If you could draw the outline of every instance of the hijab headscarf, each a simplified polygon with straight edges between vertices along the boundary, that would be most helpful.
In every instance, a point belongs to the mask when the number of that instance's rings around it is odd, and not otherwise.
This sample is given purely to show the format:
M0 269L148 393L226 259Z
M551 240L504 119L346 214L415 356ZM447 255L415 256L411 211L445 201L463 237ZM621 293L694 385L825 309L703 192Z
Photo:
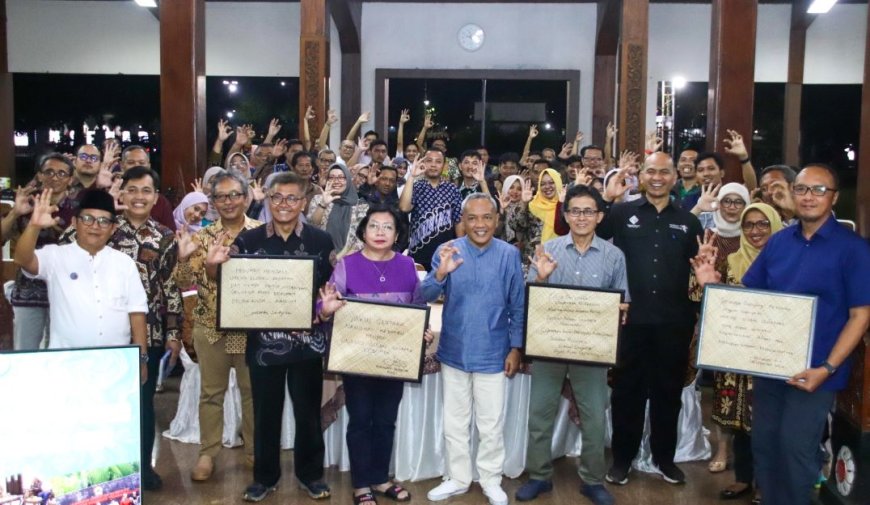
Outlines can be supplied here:
M327 179L329 173L336 169L341 170L346 179L346 187L342 194L334 202L325 229L332 238L335 250L343 250L349 230L353 207L358 203L359 199L357 191L353 184L352 176L349 169L344 165L336 163L327 172Z
M730 223L726 221L721 213L722 209L722 199L726 196L732 194L738 195L746 204L750 203L749 191L744 185L737 183L728 183L721 187L718 193L717 198L718 205L715 211L712 213L717 233L719 236L728 238L740 236L741 232L742 213L741 219L734 223Z
M202 186L205 190L207 187L210 191L210 182L213 177L224 170L223 167L217 166L211 166L204 174L202 180ZM208 210L204 219L210 222L216 222L219 218L219 214L212 204L210 198L209 201Z
M744 233L740 234L740 247L736 252L729 255L727 259L728 267L732 277L739 282L760 253L760 249L752 246ZM779 213L771 206L761 202L751 204L744 209L739 222L741 226L747 213L752 210L757 210L763 213L767 219L771 222L770 229L771 235L779 231L784 227Z
M235 172L242 176L246 180L250 179L251 177L250 163L247 157L243 153L239 152L234 152L229 154L226 158L225 162L224 169L231 172ZM233 168L231 164L231 160L237 156L241 156L243 159L248 169L244 171L240 171Z
M543 222L544 226L542 232L541 243L545 243L551 239L557 237L554 227L555 219L555 209L560 204L559 199L559 195L562 189L562 182L560 174L555 170L548 168L541 172L538 182L537 191L534 197L529 204L529 209L532 214ZM555 184L555 191L552 198L547 198L542 194L541 187L542 178L545 174L549 175L553 180Z
M506 197L509 190L515 182L519 182L522 189L523 180L521 176L517 175L511 175L506 178L502 186L502 197Z
M190 232L197 232L201 227L201 223L188 223L184 215L185 211L190 207L195 205L204 203L209 204L209 199L204 193L195 191L187 194L173 211L173 217L176 225L176 229L183 229L183 227L187 226Z
M263 206L258 216L258 220L264 223L270 222L272 218L268 196L263 202ZM280 172L273 172L272 174L268 175L262 187L264 192L268 192L270 187L273 180ZM303 217L304 213L301 213L299 218Z

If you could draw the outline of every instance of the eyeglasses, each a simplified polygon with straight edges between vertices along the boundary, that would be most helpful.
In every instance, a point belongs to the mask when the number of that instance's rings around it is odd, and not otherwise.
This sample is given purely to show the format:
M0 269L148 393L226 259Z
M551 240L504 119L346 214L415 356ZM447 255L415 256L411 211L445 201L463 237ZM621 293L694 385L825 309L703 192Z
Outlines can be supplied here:
M757 228L759 231L764 232L770 230L771 225L770 221L766 220L760 221L744 221L741 226L744 232L751 232L753 228Z
M737 208L745 206L746 202L741 199L737 199L723 198L721 201L721 205L724 207L733 207Z
M232 192L228 194L217 194L213 195L213 199L215 202L224 203L228 201L238 201L245 196L243 193L237 192Z
M115 219L104 217L99 217L99 218L86 214L81 214L78 218L84 226L92 227L96 223L98 227L102 229L106 229L110 227L115 223Z
M568 214L572 217L579 217L581 216L589 218L596 216L600 212L596 209L586 208L582 209L578 208L568 208Z
M385 233L390 233L395 231L394 225L389 223L377 223L369 222L366 227L367 230L373 232L381 231Z
M86 162L95 162L99 161L100 157L98 154L94 154L80 153L78 156L79 159Z
M829 188L824 185L815 185L811 186L803 185L795 185L792 190L795 195L802 196L807 194L807 192L811 192L815 196L823 196L830 192L837 192L838 190L833 188Z
M342 181L346 180L346 177L343 175L339 175L337 176L331 176L327 177L327 180L332 181Z
M294 206L298 203L304 199L304 197L299 197L292 195L285 196L278 193L274 193L269 196L271 202L275 205L280 205L286 202L289 205Z
M40 173L47 178L51 178L64 179L69 178L71 174L67 172L62 170L57 171L50 169L42 170Z

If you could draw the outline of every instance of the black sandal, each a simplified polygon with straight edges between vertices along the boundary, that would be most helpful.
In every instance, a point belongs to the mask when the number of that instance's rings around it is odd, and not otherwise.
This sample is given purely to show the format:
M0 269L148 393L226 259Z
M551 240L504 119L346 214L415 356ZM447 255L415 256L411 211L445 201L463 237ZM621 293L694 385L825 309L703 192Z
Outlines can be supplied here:
M364 503L373 503L377 504L377 501L372 493L373 492L368 492L358 495L353 495L353 501L354 505L360 505Z
M373 493L387 497L394 501L399 502L405 502L410 501L411 497L410 493L408 490L397 484L394 484L383 491L380 491L373 487L371 488ZM398 497L402 492L406 492L407 496L403 498Z

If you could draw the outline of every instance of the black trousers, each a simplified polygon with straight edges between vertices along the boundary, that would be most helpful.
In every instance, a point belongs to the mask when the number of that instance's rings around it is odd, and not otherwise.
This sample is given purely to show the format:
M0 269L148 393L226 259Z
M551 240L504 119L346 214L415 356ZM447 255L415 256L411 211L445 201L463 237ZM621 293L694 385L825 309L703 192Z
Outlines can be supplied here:
M682 406L681 397L689 356L689 346L694 328L691 324L635 325L630 324L625 327L619 343L617 365L614 369L611 400L613 429L612 450L615 465L628 466L637 454L643 433L646 401L650 402L651 450L654 461L658 464L672 463L676 449L678 416Z
M151 462L155 438L155 419L154 398L158 377L160 361L166 351L161 347L148 347L149 360L147 365L148 375L146 383L141 386L140 407L140 439L141 469L144 471L152 468Z
M322 392L322 359L318 357L284 365L264 366L249 362L254 414L254 481L266 486L275 486L281 477L280 453L280 442L285 392L285 385L289 392L293 407L295 421L294 468L296 477L306 484L323 478L323 464L325 452L320 416Z
M389 480L389 466L392 454L396 421L400 402L403 395L404 383L400 381L394 381L375 378L348 375L343 377L343 385L345 393L345 403L349 416L346 438L348 447L351 468L352 486L357 489L382 484Z
M752 455L752 443L750 433L740 430L733 431L733 439L734 469L736 482L749 484L753 484L754 475L754 471Z

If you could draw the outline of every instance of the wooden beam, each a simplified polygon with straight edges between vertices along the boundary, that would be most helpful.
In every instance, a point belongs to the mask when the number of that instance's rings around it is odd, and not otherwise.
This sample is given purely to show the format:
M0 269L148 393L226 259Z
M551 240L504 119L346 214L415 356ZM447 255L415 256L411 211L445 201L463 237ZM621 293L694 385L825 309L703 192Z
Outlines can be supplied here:
M615 121L617 57L619 43L621 0L599 0L597 7L597 27L593 92L593 115L591 136L587 136L587 141L599 145L604 143L607 123Z
M736 130L746 138L751 138L753 131L753 115L755 48L758 0L712 0L712 12L710 73L708 93L707 151L722 150L728 129ZM725 156L725 181L742 181L741 165L734 156ZM751 143L747 143L747 148L751 150Z
M808 0L800 0L792 6L789 45L788 71L785 91L783 129L783 160L787 165L800 166L800 133L801 105L807 29L816 16L807 13Z
M207 153L206 141L205 76L205 0L173 0L161 2L160 45L161 138L162 156L162 187L172 201L171 191L177 192L176 197L182 196L190 183L204 172Z
M342 72L340 85L341 89L340 119L341 137L343 138L345 133L355 122L361 112L361 43L360 38L362 6L360 0L330 0L330 11L337 28L342 57L341 64ZM333 146L336 150L338 146Z
M649 0L622 0L620 31L620 42L619 85L617 109L618 140L617 145L620 150L627 149L642 153L644 149L646 100Z
M861 110L861 123L859 139L857 189L855 201L857 206L856 214L859 233L866 238L870 237L870 10L868 10L868 30L866 35L864 71Z
M314 109L315 119L310 125L312 138L317 136L327 116L328 104L328 83L330 66L329 61L329 29L326 0L301 0L300 60L299 115L300 137L306 109L310 106Z

